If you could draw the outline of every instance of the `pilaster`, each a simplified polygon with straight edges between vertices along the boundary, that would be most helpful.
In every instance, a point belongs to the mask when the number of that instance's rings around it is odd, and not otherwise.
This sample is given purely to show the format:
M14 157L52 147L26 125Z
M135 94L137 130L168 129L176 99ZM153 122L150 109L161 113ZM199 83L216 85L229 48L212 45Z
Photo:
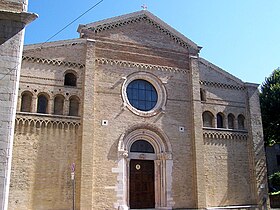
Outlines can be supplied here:
M250 165L252 182L252 196L253 202L256 202L260 209L266 209L268 194L267 176L266 161L264 146L262 124L261 113L259 99L259 95L258 84L246 83L247 97L247 126L249 135L248 142Z
M94 150L93 145L94 121L94 82L95 76L94 78L95 62L95 44L94 40L87 40L86 44L85 69L84 75L83 96L84 101L81 112L82 129L81 134L82 132L82 136L81 143L82 141L81 162L81 188L80 209L93 209L94 205L93 200L93 186L94 182L93 165Z
M198 56L190 56L190 60L191 78L192 84L190 84L192 93L193 111L193 121L192 142L193 146L194 178L195 188L196 190L195 195L197 203L197 208L202 209L206 207L206 197L205 182L204 159L204 147L202 127L203 127L202 116L202 112L200 96L200 89L199 76L200 78L199 71Z

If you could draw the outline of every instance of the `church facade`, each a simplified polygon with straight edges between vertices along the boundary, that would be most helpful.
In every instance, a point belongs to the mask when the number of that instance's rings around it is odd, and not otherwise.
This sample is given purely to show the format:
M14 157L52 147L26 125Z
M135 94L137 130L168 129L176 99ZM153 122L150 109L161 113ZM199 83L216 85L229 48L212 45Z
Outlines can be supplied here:
M78 209L85 210L124 209L211 209L220 208L261 209L265 207L267 200L266 167L257 84L246 83L200 57L199 52L202 48L147 11L141 11L79 26L80 38L41 44L28 45L24 48L19 90L9 203L9 209L51 209L55 210Z

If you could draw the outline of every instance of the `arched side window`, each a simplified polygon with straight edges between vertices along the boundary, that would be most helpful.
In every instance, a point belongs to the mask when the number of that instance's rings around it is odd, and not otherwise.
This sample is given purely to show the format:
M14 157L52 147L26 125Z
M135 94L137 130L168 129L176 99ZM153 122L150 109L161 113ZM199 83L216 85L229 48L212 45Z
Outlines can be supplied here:
M245 130L245 117L241 114L239 115L238 116L238 129L241 130Z
M38 97L37 102L37 113L45 113L43 114L47 113L48 103L48 99L44 94L40 94Z
M230 113L228 116L228 129L234 129L234 119L235 119L234 115Z
M21 106L20 111L23 112L31 112L32 102L32 94L29 92L24 92L21 97Z
M64 79L64 85L67 86L76 86L77 84L76 85L77 81L77 78L75 74L73 73L66 73Z
M73 97L70 97L69 102L69 115L72 116L78 116L79 114L79 98L75 96L71 96Z
M223 123L224 119L223 114L222 113L218 113L217 116L217 128L224 128L224 121Z
M61 95L57 95L54 99L54 114L59 115L63 115L64 101L64 97Z
M147 153L155 153L155 151L152 145L148 142L144 140L138 140L136 141L135 141L132 145L130 149L130 152Z
M214 127L214 125L213 121L214 117L212 113L208 111L205 111L202 116L203 118L203 127Z

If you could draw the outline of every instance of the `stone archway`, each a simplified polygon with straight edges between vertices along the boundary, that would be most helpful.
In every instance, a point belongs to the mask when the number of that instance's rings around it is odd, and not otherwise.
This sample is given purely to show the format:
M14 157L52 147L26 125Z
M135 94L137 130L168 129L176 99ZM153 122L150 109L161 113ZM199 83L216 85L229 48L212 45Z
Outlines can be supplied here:
M172 154L171 146L167 137L162 131L154 126L145 124L146 125L137 125L132 127L125 133L121 136L119 141L118 148L118 158L119 156L118 167L119 171L118 176L118 209L126 210L130 209L129 187L130 160L154 160L154 176L155 198L155 208L172 209L173 201L171 193L172 181L172 169L173 165ZM154 150L155 150L153 154L147 153L130 152L131 145L138 140L142 140L146 141L153 146Z

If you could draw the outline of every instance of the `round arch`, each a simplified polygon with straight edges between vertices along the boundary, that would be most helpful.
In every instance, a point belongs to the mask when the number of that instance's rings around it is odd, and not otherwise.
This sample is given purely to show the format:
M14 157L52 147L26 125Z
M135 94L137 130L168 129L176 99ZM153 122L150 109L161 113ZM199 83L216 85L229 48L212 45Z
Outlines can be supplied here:
M154 125L146 124L138 124L133 126L126 130L126 131L121 137L119 141L118 147L118 151L121 152L126 151L126 152L130 151L130 148L132 144L136 141L141 139L147 141L154 147L156 155L157 154L161 154L165 153L172 154L172 150L170 142L166 134L161 130L155 126Z
M27 91L23 91L20 96L19 100L20 106L20 111L23 112L31 112L32 110L33 95L31 91L25 90Z
M44 92L40 92L37 96L37 113L48 114L50 113L49 107L50 108L49 102L50 98L49 94L48 94Z
M165 208L170 209L173 204L172 202L173 200L171 196L172 180L172 167L173 163L172 154L172 150L171 145L167 136L162 130L153 125L148 124L138 124L133 126L126 130L120 138L118 145L118 155L119 159L118 166L119 167L118 184L122 190L122 194L119 195L122 202L118 204L120 209L129 209L130 204L130 200L129 196L130 192L130 161L135 160L145 160L154 162L154 176L157 178L154 180L155 194L155 208ZM131 147L137 140L142 140L146 141L151 144L154 149L154 153L130 152Z

